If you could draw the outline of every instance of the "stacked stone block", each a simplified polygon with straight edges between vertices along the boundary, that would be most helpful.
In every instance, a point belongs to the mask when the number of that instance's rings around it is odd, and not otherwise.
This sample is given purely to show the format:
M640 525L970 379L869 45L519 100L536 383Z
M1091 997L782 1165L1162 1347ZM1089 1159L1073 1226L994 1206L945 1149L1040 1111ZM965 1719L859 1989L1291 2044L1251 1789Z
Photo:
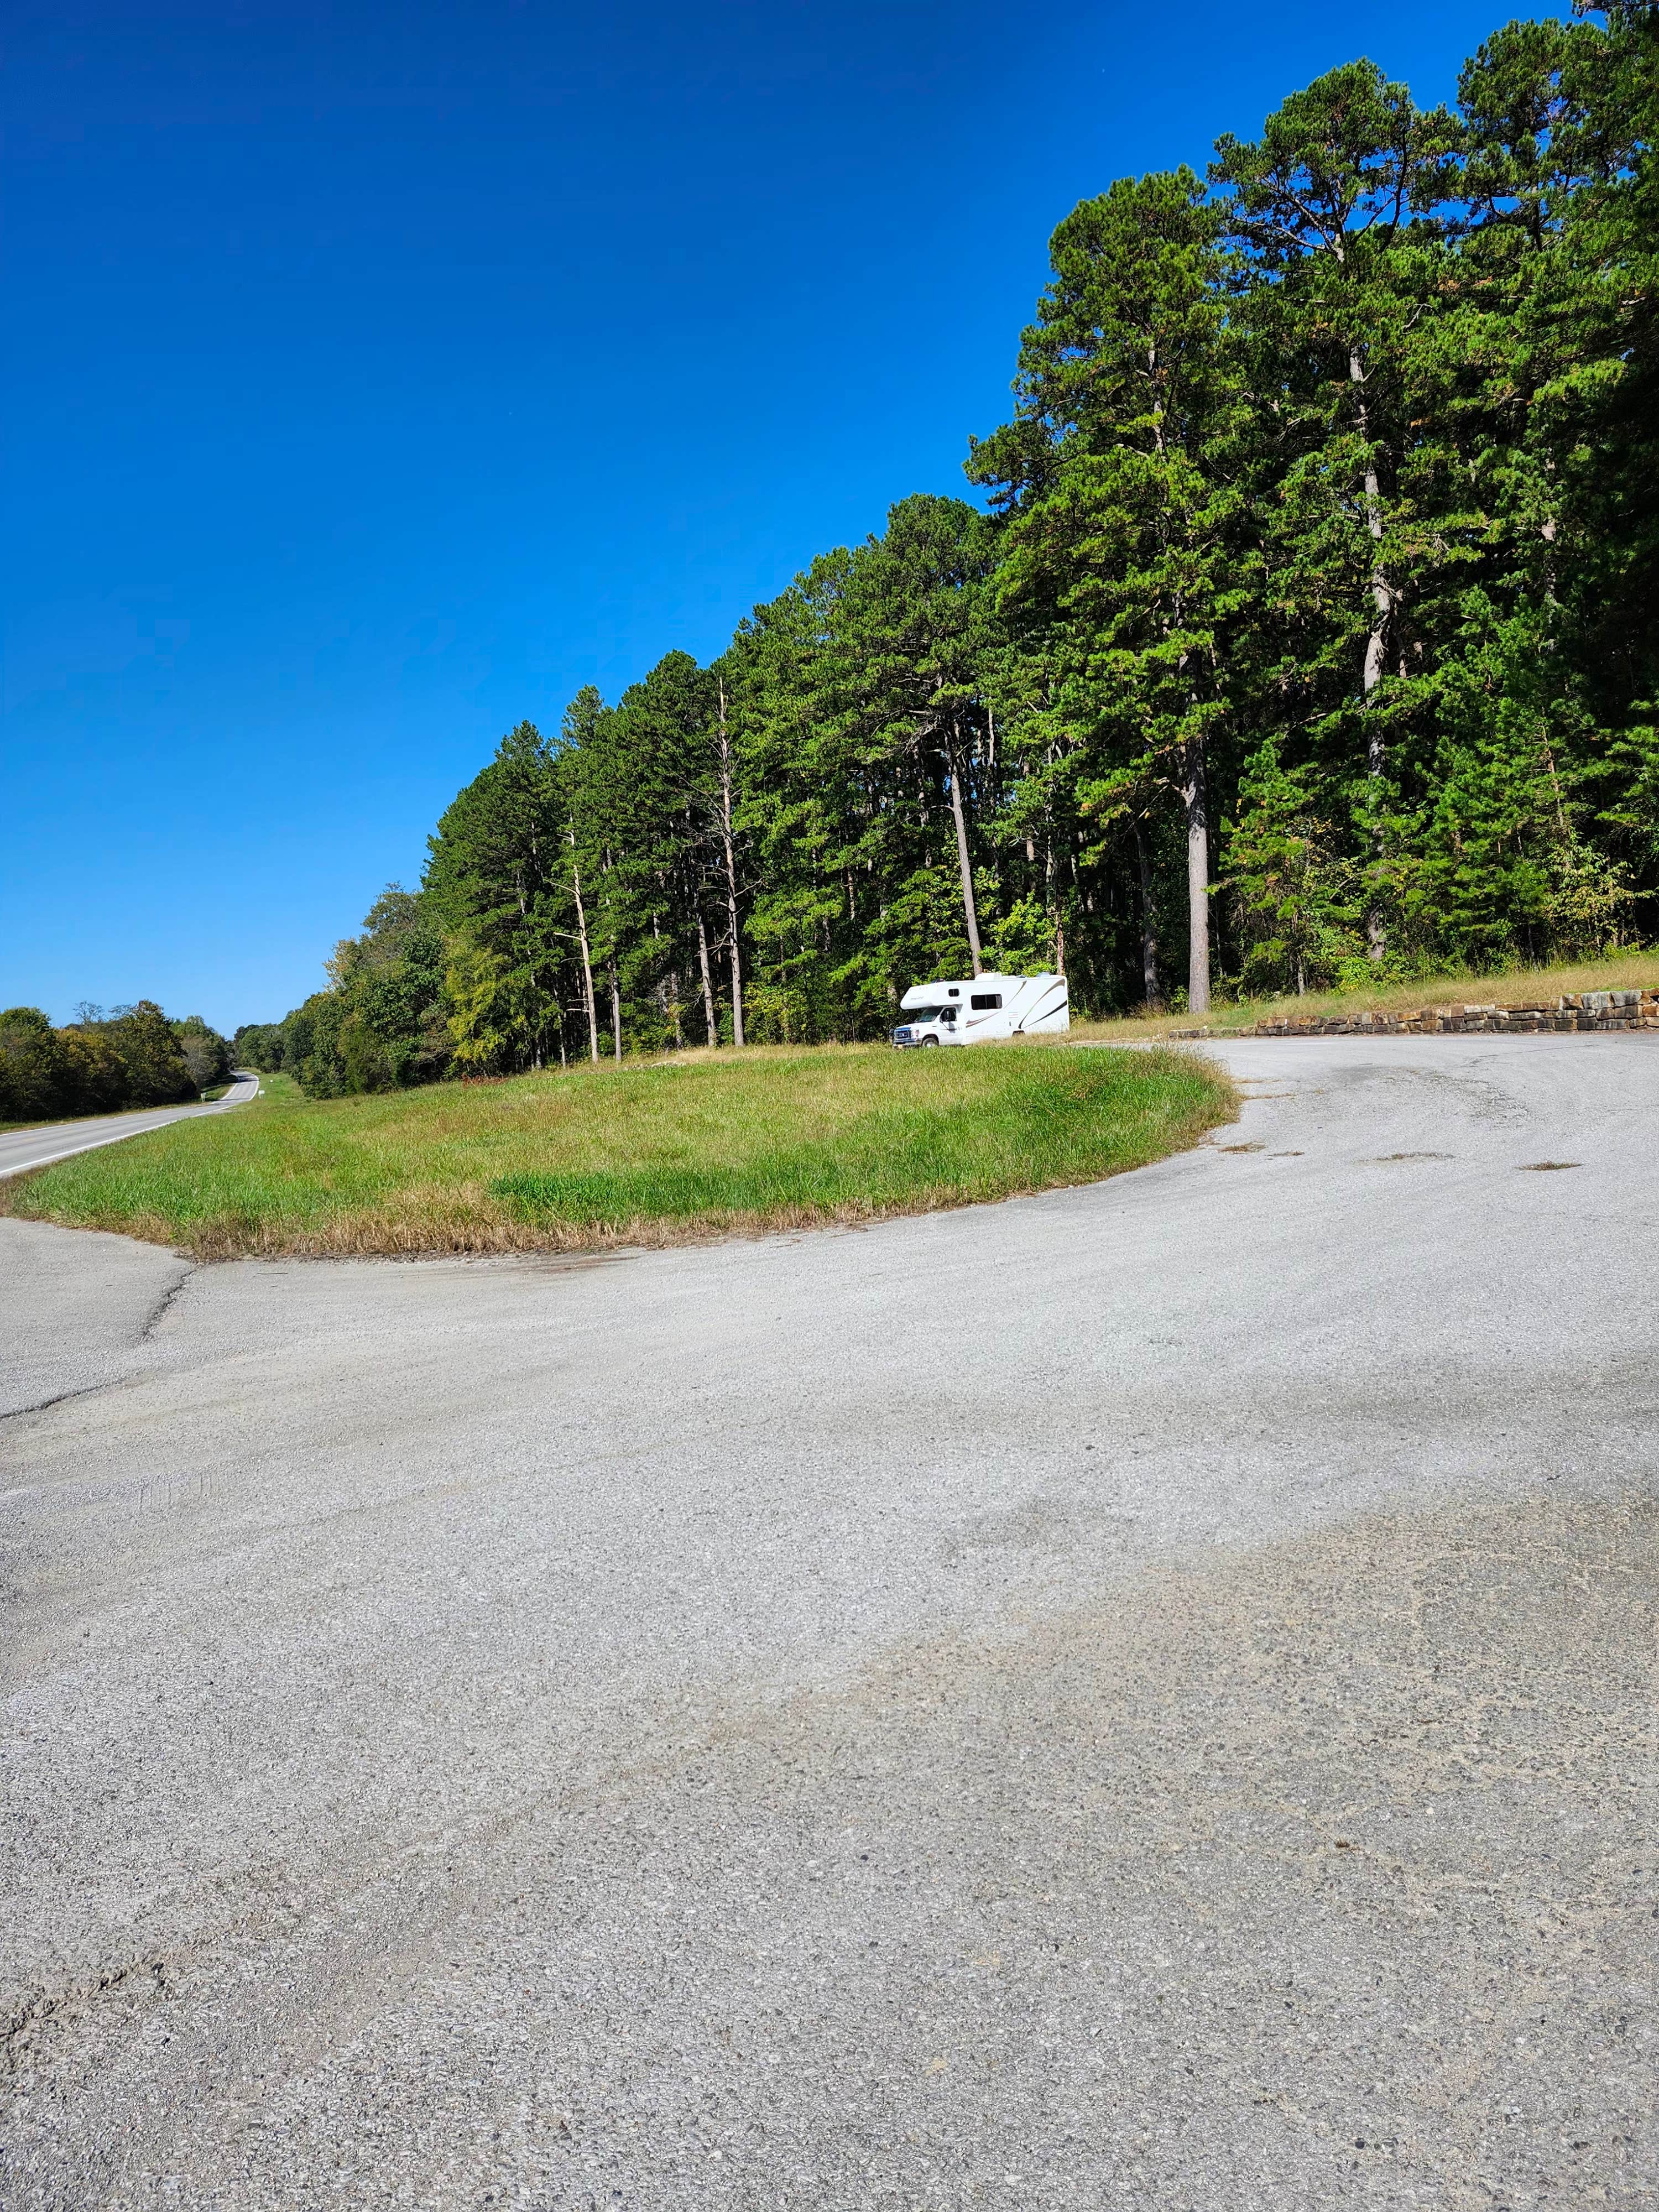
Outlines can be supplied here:
M1220 1034L1246 1037L1455 1034L1605 1033L1640 1030L1659 1030L1659 992L1631 988L1570 994L1547 1000L1441 1006L1401 1013L1369 1012L1316 1017L1283 1016ZM1199 1038L1218 1033L1206 1026L1170 1031L1174 1037Z

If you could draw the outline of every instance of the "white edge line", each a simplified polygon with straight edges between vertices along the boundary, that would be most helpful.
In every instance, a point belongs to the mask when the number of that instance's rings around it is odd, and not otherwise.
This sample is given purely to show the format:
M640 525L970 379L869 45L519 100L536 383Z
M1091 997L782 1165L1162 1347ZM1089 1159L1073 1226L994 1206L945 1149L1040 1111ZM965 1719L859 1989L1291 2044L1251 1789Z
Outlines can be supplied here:
M0 1169L0 1180L36 1170L93 1149L97 1149L167 1127L199 1109L186 1108L167 1121L152 1124L145 1128L106 1134L50 1155ZM225 1105L226 1101L212 1102L209 1110ZM251 1099L228 1102L233 1104L251 1103ZM257 1088L251 1097L256 1097L260 1094Z

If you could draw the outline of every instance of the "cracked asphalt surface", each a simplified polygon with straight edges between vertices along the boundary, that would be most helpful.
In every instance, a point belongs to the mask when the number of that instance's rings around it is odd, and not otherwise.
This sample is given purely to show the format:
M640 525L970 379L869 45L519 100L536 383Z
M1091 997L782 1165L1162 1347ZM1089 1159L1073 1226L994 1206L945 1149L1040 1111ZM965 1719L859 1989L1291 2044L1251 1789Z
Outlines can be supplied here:
M1211 1048L1249 1094L1243 1121L1194 1152L1104 1185L872 1228L601 1260L188 1265L159 1249L0 1220L0 1502L7 1685L0 1984L9 2029L0 2192L6 2207L962 2208L1650 2207L1659 2202L1657 1711L1659 1039L1618 1037L1273 1040Z

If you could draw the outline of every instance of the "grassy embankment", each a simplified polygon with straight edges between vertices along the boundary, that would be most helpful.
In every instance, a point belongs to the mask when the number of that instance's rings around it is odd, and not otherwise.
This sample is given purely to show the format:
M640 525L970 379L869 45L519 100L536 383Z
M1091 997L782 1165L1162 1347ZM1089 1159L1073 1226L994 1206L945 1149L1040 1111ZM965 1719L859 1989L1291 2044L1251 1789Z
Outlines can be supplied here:
M1211 1035L1219 1037L1265 1019L1286 1016L1346 1018L1359 1012L1405 1012L1433 1006L1534 1001L1589 990L1650 987L1659 982L1659 951L1602 957L1577 966L1519 969L1497 973L1460 972L1379 988L1215 1002L1202 1020ZM1073 1024L1071 1037L1091 1040L1151 1039L1192 1028L1194 1018L1183 1012Z
M326 1255L591 1249L878 1218L1100 1179L1186 1148L1237 1110L1227 1079L1190 1053L1060 1054L1015 1047L900 1054L870 1046L690 1054L506 1080L325 1102L305 1102L283 1078L266 1078L264 1097L225 1115L198 1118L0 1185L0 1212L135 1235L212 1257L252 1253Z

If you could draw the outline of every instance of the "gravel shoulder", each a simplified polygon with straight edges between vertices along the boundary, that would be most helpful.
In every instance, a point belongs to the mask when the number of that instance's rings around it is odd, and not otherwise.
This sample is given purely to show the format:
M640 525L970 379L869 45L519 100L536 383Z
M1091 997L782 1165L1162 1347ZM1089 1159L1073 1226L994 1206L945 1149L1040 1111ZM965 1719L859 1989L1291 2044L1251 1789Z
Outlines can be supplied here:
M126 1242L0 1221L1 1473L9 1702L1 1972L13 2069L0 2137L7 2204L700 2206L1651 2206L1659 2197L1655 1865L1659 1040L1619 1038L1267 1041L1212 1048L1249 1102L1205 1147L1103 1185L848 1231L599 1259L189 1264Z

